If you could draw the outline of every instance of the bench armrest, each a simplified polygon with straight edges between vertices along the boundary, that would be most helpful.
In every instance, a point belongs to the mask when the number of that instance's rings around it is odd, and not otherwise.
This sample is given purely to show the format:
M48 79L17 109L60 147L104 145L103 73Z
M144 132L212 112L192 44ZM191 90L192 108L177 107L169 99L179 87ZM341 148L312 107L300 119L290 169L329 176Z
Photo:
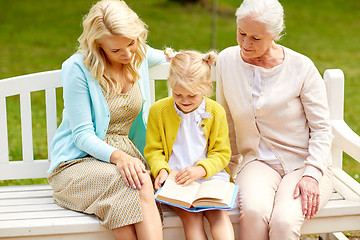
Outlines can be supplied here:
M333 144L340 148L341 149L350 156L358 162L360 163L360 136L355 133L346 123L344 120L332 120L332 129L334 137L334 139Z

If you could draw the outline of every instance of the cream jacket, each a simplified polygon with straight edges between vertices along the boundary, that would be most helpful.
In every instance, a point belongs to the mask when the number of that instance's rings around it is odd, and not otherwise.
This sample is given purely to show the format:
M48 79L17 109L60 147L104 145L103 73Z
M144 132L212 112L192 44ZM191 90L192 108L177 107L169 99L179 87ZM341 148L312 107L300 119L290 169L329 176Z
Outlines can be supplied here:
M324 172L330 164L330 150L332 139L331 126L325 86L321 76L311 60L305 56L284 47L285 58L282 64L272 69L266 69L245 63L240 56L240 49L238 45L224 50L219 54L217 62L217 101L226 109L232 154L231 164L240 167L236 169L231 169L232 173L258 157L258 145L261 133L264 141L280 161L286 173L302 167L306 166L304 175L312 176L319 181ZM261 72L262 83L260 95L254 112L252 104L252 92L253 76L255 67Z

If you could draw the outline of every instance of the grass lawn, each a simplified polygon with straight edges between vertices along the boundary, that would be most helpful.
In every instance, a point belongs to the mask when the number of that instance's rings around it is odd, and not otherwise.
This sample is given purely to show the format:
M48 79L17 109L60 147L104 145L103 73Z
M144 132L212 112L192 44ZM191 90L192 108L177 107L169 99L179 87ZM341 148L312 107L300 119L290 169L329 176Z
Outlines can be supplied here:
M35 7L31 1L25 0L10 1L6 0L0 0L1 7L0 14L0 57L0 79L18 75L62 68L60 64L76 50L78 37L81 33L81 24L82 18L88 11L94 1L84 0L56 0L50 1L38 0ZM314 61L321 74L328 68L339 68L343 70L346 78L345 95L345 119L351 127L360 135L360 106L359 102L360 88L360 48L358 42L360 38L360 22L358 18L360 11L360 0L333 0L329 1L313 0L296 1L292 0L282 0L286 17L286 28L285 35L279 43L308 56ZM197 49L205 52L211 48L211 12L200 5L184 6L165 0L128 0L127 2L149 26L150 31L148 43L155 48L162 48L170 46L176 49ZM236 44L235 32L236 28L234 13L241 1L223 0L219 2L219 14L217 18L216 47L218 51ZM47 158L46 134L43 130L45 125L44 114L43 93L34 93L32 97L33 105L33 116L35 153L35 158ZM18 97L12 97L7 100L9 132L10 156L13 160L21 159L21 147L17 144L21 137L19 116ZM354 164L353 160L346 156L344 163L345 167L350 174L355 177L360 175L360 166ZM164 97L165 88L157 92L157 98ZM60 121L62 107L60 103L58 109ZM20 180L19 184L27 183ZM61 91L58 98L61 99Z

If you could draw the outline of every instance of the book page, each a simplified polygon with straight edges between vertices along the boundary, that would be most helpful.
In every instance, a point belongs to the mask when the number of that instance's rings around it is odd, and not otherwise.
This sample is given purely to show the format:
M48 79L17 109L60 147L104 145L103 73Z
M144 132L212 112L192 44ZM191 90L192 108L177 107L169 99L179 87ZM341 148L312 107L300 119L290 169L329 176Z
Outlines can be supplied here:
M193 205L198 207L199 206L205 207L208 206L230 206L231 204L235 189L235 185L233 183L215 180L210 180L212 181L203 182L201 185L197 195L196 194L196 199L197 199Z
M197 192L200 184L194 182L189 185L185 187L181 185L176 184L175 179L177 172L173 171L169 174L168 178L165 183L162 187L157 196L158 200L168 201L168 202L177 204L182 205L186 207L190 207L195 198ZM180 204L180 202L184 202L188 204ZM175 201L171 200L174 199Z
M196 199L203 198L223 199L224 199L227 194L228 190L232 183L228 182L221 181L217 180L211 180L202 183L197 195L196 194Z

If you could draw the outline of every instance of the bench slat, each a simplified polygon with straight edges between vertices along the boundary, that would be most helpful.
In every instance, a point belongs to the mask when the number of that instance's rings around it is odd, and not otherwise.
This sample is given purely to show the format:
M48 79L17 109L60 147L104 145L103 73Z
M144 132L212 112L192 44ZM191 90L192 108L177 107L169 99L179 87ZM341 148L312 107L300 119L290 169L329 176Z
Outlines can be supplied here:
M29 191L46 190L52 190L51 186L48 184L39 184L37 185L24 185L8 186L4 186L0 187L0 194L4 192L14 192Z
M30 198L47 197L52 196L53 191L51 190L40 190L36 191L27 191L9 192L5 192L0 194L0 199L9 199Z
M316 214L315 218L325 217L344 216L360 215L360 201L342 200L339 200L335 201L330 201L325 205L323 209L322 209Z
M57 88L61 87L60 74L61 70L51 70L53 71L48 71L30 74L4 79L0 80L0 97L6 97L16 95L23 93L27 93L37 91L53 88Z
M13 206L30 205L43 204L54 203L54 199L53 198L49 196L50 197L33 198L29 198L11 199L0 200L0 205L5 206Z
M42 211L59 210L63 210L65 209L57 205L52 202L53 203L43 204L39 204L26 205L8 206L0 205L0 214L3 213L8 213L27 212L35 212Z
M334 176L339 180L341 181L344 187L344 189L348 189L357 195L353 195L354 198L358 200L360 199L360 186L359 182L358 182L341 169L336 168L334 169L333 170Z
M55 135L57 128L57 117L56 96L56 89L52 88L53 89L46 89L45 92L46 112L46 118L47 136L48 156L50 156L50 148L51 142L53 138Z
M70 211L65 209L61 209L62 210L37 211L35 212L20 212L4 213L0 213L0 224L1 222L2 221L28 219L47 219L63 217L81 217L85 214L74 211Z
M33 219L20 220L0 221L0 238L3 237L18 236L39 235L72 233L76 233L103 232L107 232L111 235L111 231L106 230L102 225L100 225L98 220L95 216L91 215L85 215L77 217L67 217L47 219L36 219L36 221Z
M0 163L7 163L9 160L9 154L8 141L7 122L6 102L6 101L5 97L0 97L0 143Z
M329 201L344 200L344 197L340 194L337 192L333 192L329 200Z
M31 99L29 91L28 93L24 93L20 94L20 103L21 121L22 143L22 151L23 161L26 162L30 162L34 160L33 147L33 140L32 127L31 106Z
M43 160L35 160L30 162L18 161L13 161L5 163L0 162L0 180L20 179L39 178L45 178L48 176L47 171L48 170L50 165L49 160L45 159Z
M346 185L342 180L337 177L337 175L334 175L333 186L337 193L341 195L344 199L349 200L354 200L359 199L359 197L356 192L355 192Z
M351 231L358 230L360 225L360 220L359 216L340 216L335 219L331 218L323 218L319 219L315 218L305 222L302 227L301 229L301 233L304 234L326 233L330 232L334 232Z

